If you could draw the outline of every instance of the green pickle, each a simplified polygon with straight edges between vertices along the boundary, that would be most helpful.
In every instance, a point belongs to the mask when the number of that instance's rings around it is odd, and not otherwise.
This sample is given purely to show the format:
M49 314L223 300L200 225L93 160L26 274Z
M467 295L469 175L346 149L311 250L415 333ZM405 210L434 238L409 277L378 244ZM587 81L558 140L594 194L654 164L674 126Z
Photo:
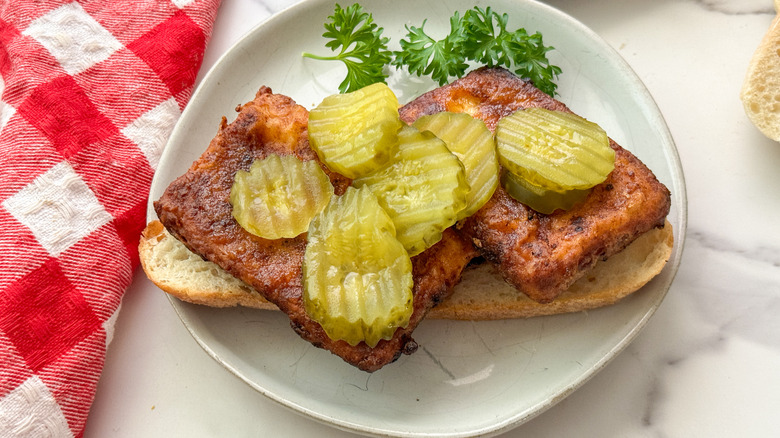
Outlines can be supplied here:
M549 214L553 213L556 209L568 210L578 203L584 200L590 192L591 189L575 189L564 192L558 192L535 185L526 180L511 173L506 171L501 174L501 184L510 196L526 205L530 208L540 213Z
M320 158L330 169L350 178L354 178L371 173L387 163L394 154L399 130L404 126L398 114L398 99L386 84L376 83L350 93L333 95L325 98L320 105L310 111L308 126L309 142Z
M449 150L457 156L464 165L467 183L471 186L466 198L467 206L458 214L460 219L470 216L478 210L490 199L499 183L499 167L493 135L481 120L477 119L465 113L440 112L435 114L421 117L412 124L421 131L428 130L444 141Z
M577 189L587 189L603 182L614 168L615 152L611 149L607 135L598 125L574 114L537 108L522 109L500 120L495 131L499 161L507 170L537 186L547 189L560 192Z
M304 307L309 316L320 324L331 339L345 341L354 346L362 341L372 348L382 339L390 339L397 328L407 327L413 309L412 280L412 265L409 256L400 242L396 239L393 221L383 209L370 189L349 187L342 196L334 196L328 206L312 220L308 232L308 241L303 261Z
M230 202L233 207L232 213L237 222L248 232L266 239L292 238L306 231L312 218L321 211L333 196L334 189L329 179L318 163L312 160L304 162L292 155L281 156L273 154L263 159L254 161L248 171L240 170L236 173L230 196Z
M428 131L422 132L412 126L405 126L399 134L398 151L391 164L372 174L353 180L354 187L368 187L377 197L380 204L387 212L395 224L398 239L404 246L411 256L418 254L440 240L444 229L450 227L458 220L460 212L466 207L466 196L470 188L466 180L464 166L458 158L448 150L444 142Z

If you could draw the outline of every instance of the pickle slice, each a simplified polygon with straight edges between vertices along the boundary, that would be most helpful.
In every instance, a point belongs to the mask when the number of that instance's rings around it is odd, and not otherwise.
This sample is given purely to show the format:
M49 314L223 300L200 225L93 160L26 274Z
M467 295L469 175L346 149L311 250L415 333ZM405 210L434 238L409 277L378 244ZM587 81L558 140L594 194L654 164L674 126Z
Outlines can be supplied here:
M354 346L363 341L372 348L382 339L390 339L397 328L407 326L413 310L412 279L412 264L406 251L396 238L393 222L369 189L349 187L342 196L334 196L329 205L311 221L303 263L304 307L309 316L320 324L331 339L345 341Z
M428 131L422 132L412 126L405 126L399 134L398 151L391 164L377 172L354 180L353 185L357 187L367 186L376 195L379 202L393 220L397 231L397 237L412 257L441 240L443 230L457 222L459 212L466 206L466 195L469 189L463 165L457 157L448 150L443 141Z
M253 234L266 239L292 238L306 231L312 218L324 208L334 193L334 189L329 179L318 163L312 160L304 162L292 155L281 156L272 154L263 159L253 161L249 171L240 170L236 173L230 196L230 202L233 207L232 215L244 229Z
M553 213L556 209L568 210L578 203L584 200L590 192L591 189L574 189L561 193L535 185L524 179L508 171L504 171L501 176L501 184L510 196L534 210L540 213L549 214Z
M308 126L309 143L324 163L332 170L350 178L355 178L369 173L383 166L394 154L398 133L403 125L398 114L398 99L385 83L376 83L350 93L333 95L325 98L320 105L310 111Z
M522 109L500 120L496 129L496 141L500 164L513 173L540 187L561 192L574 189L586 189L603 182L614 168L615 154L611 148L606 133L598 125L573 114L539 108Z
M471 188L466 197L467 206L460 212L458 219L464 218L473 214L489 200L498 185L499 177L499 167L497 158L495 142L492 134L481 120L476 119L465 113L440 112L435 114L421 117L412 124L421 131L428 130L444 141L449 150L457 156L464 165L467 182Z

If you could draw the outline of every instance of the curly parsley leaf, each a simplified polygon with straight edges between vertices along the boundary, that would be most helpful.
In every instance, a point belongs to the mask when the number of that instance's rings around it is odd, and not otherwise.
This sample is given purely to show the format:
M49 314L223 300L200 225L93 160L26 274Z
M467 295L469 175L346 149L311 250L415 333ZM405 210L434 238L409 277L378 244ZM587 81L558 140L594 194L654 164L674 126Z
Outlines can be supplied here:
M484 10L476 7L465 13L461 25L468 36L461 49L470 59L488 66L503 66L508 67L511 63L506 46L512 40L505 28L509 19L507 14L500 15L493 12L489 6ZM498 26L494 27L494 20Z
M556 77L561 74L561 68L550 64L546 56L546 52L553 49L552 47L544 47L542 40L542 35L538 32L529 36L524 29L519 29L515 33L522 33L522 38L528 43L524 44L510 44L510 49L513 53L512 58L516 67L514 71L518 76L529 79L538 88L542 91L551 96L556 95L557 84L554 82Z
M334 14L328 17L329 22L324 24L326 31L321 35L329 40L325 45L333 51L339 51L335 56L320 56L305 52L302 56L322 60L336 60L341 61L347 66L347 76L338 87L341 93L354 91L368 85L378 82L384 82L388 75L384 70L385 65L390 64L392 57L392 52L388 50L387 44L390 38L382 37L383 28L377 26L373 19L372 14L366 13L360 5L356 3L343 9L336 3Z
M428 75L440 85L447 83L450 77L461 77L468 67L465 61L465 57L458 49L464 39L458 12L454 13L450 20L451 31L447 36L440 40L436 40L425 33L424 27L427 20L423 21L422 26L418 28L413 26L406 26L408 39L401 39L400 44L402 50L394 53L395 58L392 64L400 68L406 67L409 73L419 76Z
M482 9L477 6L465 13L462 22L463 32L465 36L462 49L467 59L481 63L488 66L502 66L510 69L514 66L517 75L534 83L537 88L554 97L557 86L553 80L562 72L560 68L549 63L546 53L554 48L544 46L542 36L539 32L529 35L525 29L521 28L514 31L507 31L508 15L496 13L489 7Z

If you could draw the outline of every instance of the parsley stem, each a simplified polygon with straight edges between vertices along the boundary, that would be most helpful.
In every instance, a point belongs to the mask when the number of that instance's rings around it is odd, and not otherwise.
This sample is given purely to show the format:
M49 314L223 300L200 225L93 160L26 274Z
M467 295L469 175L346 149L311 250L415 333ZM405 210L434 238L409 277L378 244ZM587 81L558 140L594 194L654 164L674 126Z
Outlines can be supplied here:
M318 60L337 60L338 58L334 56L327 57L313 54L308 52L303 52L301 56L306 57Z

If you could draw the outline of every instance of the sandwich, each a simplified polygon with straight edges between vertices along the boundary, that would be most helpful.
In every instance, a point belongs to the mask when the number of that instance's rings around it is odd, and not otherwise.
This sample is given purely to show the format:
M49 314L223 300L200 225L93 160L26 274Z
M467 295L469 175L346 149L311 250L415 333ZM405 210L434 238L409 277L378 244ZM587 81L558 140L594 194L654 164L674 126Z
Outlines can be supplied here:
M252 101L238 107L237 117L231 124L223 117L217 134L203 154L182 177L177 178L154 204L159 221L152 221L144 230L138 250L147 276L164 291L184 301L215 307L239 306L281 310L289 316L293 330L313 345L324 348L364 371L375 371L418 348L411 334L425 317L477 320L537 316L590 309L614 303L635 291L659 273L670 256L673 243L671 226L666 220L670 206L670 192L638 158L609 139L609 146L615 153L615 169L572 208L540 214L512 197L500 184L483 207L444 230L439 241L411 258L413 307L409 321L373 346L334 339L307 313L303 301L303 261L307 243L306 232L294 237L269 240L254 236L239 225L231 214L230 191L236 172L248 169L254 160L273 154L295 156L302 161L314 161L325 172L337 196L347 192L352 180L327 167L310 147L307 129L308 111L288 98L262 86ZM521 109L542 108L568 113L572 112L564 105L502 68L481 68L456 81L425 94L399 108L400 119L408 124L423 116L445 111L467 113L493 130L500 119Z

